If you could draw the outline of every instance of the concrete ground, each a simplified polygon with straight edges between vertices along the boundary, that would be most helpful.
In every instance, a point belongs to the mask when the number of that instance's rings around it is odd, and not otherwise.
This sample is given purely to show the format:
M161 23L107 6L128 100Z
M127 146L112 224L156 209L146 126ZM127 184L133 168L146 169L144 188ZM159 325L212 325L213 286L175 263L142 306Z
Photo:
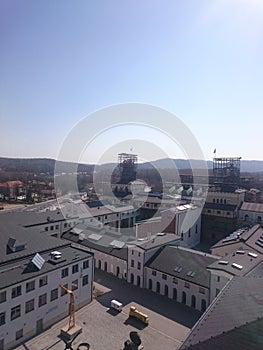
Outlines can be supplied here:
M137 331L140 335L145 350L176 350L188 334L190 329L200 317L200 313L188 307L167 298L154 293L131 285L101 271L95 271L95 288L104 294L99 296L88 305L76 312L76 323L82 327L82 332L73 343L73 349L75 350L81 342L89 342L91 350L120 350L124 348L124 343L129 337L130 331ZM16 349L20 350L65 350L65 345L58 337L61 328L68 324L68 318L58 323L43 333L27 342ZM145 326L138 320L128 317L130 305L134 305L140 310L149 316L149 325ZM111 299L115 299L123 303L123 311L120 313L114 311L109 308Z

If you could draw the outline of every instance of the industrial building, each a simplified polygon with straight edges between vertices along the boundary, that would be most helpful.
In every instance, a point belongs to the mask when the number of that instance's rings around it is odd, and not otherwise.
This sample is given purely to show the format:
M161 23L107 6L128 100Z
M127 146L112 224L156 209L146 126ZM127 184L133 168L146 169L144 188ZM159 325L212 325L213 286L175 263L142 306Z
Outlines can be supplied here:
M9 214L1 213L1 225L0 232L1 236L0 259L0 349L6 350L14 347L46 329L68 315L69 305L69 298L59 285L64 285L75 292L75 309L81 308L92 300L93 269L93 254L84 249L62 240L42 233L36 223L33 227L22 227L16 213L12 213L12 221L8 220Z

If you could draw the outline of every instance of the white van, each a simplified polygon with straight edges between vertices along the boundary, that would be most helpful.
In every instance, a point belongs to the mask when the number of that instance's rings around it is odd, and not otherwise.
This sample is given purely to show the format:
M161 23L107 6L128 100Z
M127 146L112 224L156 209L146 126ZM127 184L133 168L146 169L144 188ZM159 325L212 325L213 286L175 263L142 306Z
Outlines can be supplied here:
M120 312L121 312L123 307L122 303L119 302L115 300L111 300L111 308L118 310Z

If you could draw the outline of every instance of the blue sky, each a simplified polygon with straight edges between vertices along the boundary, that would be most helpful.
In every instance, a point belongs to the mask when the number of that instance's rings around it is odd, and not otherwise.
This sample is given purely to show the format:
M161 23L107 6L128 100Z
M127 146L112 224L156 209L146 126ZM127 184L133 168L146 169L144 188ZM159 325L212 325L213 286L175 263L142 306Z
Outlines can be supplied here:
M263 0L217 0L125 1L121 0L101 1L1 0L0 5L0 117L1 121L0 156L21 157L49 157L56 158L63 142L72 128L84 117L97 110L117 103L138 102L156 105L173 113L183 121L197 138L206 159L211 159L215 147L219 156L240 156L244 159L263 159L262 149L263 111ZM127 134L122 130L126 144L115 145L116 152L126 152L130 146L130 139L134 140L137 136L127 128ZM161 138L156 143L174 158L183 156ZM114 131L97 142L103 142L104 150L114 145ZM87 156L86 161L94 162L98 158L97 146ZM151 138L150 127L146 137ZM159 138L152 135L153 141ZM152 154L153 160L158 156Z

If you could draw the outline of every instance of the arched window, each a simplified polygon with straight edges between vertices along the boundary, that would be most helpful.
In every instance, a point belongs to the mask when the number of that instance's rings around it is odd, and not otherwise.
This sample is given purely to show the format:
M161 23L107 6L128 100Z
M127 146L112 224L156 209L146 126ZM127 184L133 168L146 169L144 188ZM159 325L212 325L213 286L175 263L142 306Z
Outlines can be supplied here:
M176 300L177 300L177 289L175 288L173 288L173 299Z
M140 280L141 282L140 276L137 276L137 286L140 286Z
M182 295L182 303L185 304L186 304L186 294L183 290Z
M247 213L244 218L245 221L249 221L249 215Z
M258 216L257 219L257 223L261 223L262 221L262 220L261 216Z
M160 282L157 282L156 285L156 292L159 293L160 293Z
M153 279L149 279L148 284L149 291L150 290L152 290L152 285L153 287L152 280Z
M101 260L98 260L98 268L101 269Z
M117 266L116 271L116 276L119 276L120 272L120 268L121 267Z
M168 285L165 285L164 291L164 295L167 296L168 296L169 290Z
M104 265L104 271L108 272L107 271L107 262L105 260Z
M130 283L133 284L134 284L134 275L135 274L131 273L130 278Z
M191 307L195 308L196 306L196 298L193 294L191 297Z
M201 310L203 313L206 309L206 302L203 298L201 301Z

